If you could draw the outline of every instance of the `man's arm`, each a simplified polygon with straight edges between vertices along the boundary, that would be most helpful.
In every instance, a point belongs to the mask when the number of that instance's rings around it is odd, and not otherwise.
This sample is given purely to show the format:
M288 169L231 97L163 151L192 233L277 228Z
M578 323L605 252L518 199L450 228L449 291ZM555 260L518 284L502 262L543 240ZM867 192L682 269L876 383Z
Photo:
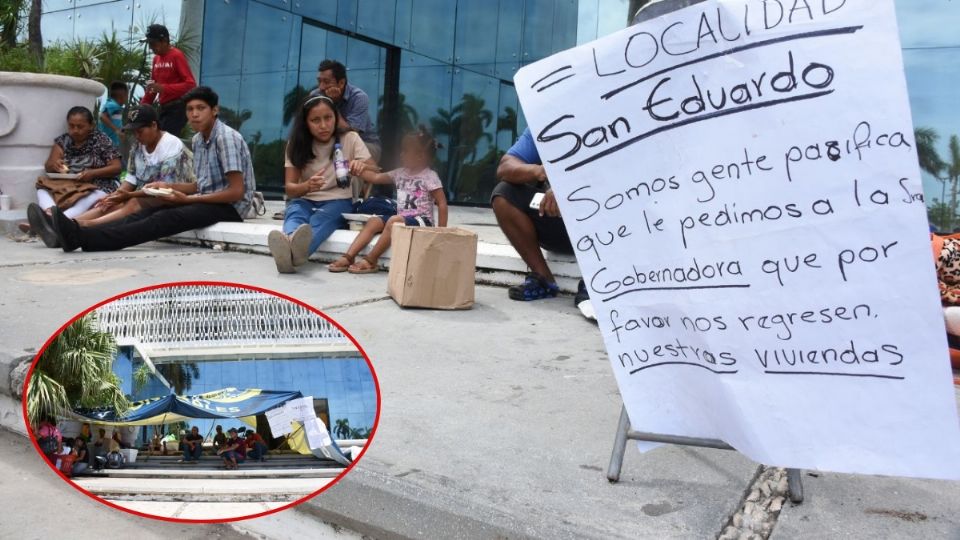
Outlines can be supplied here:
M369 97L364 93L358 93L353 96L350 105L348 114L344 115L348 126L345 127L356 129L360 132L357 126L365 126L369 117Z
M205 194L196 194L196 184L174 184L175 193L167 198L176 203L183 204L205 203L212 204L232 204L242 199L245 191L243 173L238 171L231 171L225 174L229 184L227 189ZM178 188L178 186L192 186L192 193L188 196L186 191Z
M530 164L510 154L505 154L501 159L496 174L497 178L509 183L516 184L523 184L535 182L542 182L547 180L545 169L541 164Z

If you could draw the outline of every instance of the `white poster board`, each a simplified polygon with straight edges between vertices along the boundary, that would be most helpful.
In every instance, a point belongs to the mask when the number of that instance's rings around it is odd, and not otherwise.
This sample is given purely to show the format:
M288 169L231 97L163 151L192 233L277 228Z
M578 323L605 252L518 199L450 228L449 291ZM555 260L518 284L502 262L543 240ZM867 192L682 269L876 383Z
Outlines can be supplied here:
M292 420L303 421L314 418L315 416L315 411L313 407L313 396L306 396L286 402L284 406L286 412Z
M806 1L712 0L644 23L527 66L514 78L520 100L570 234L634 430L724 440L754 460L771 465L848 472L960 479L960 434L892 0L828 0Z
M271 432L274 437L286 436L292 432L291 422L293 421L293 417L284 406L280 406L265 413Z

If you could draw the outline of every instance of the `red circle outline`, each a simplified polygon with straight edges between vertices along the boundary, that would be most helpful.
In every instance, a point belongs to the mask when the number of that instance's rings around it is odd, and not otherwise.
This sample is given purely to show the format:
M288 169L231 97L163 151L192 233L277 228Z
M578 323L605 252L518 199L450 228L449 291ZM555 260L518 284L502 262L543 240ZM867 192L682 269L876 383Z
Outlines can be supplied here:
M22 413L29 439L42 460L49 467L67 483L78 491L104 505L138 516L162 521L192 524L211 524L235 522L258 518L286 510L305 502L335 485L351 471L360 461L373 441L379 425L381 409L381 391L378 377L367 353L357 340L338 322L320 310L296 298L265 288L239 283L220 281L180 281L158 284L140 288L125 292L106 299L82 311L64 324L48 338L34 358L24 380L22 399ZM167 517L137 511L106 500L79 486L65 475L44 457L38 443L37 438L27 417L27 392L33 372L41 356L56 337L75 321L98 308L119 299L143 292L158 289L193 285L206 286L223 286L251 290L281 298L299 305L320 316L333 325L351 341L366 362L373 378L376 392L377 404L374 423L367 441L360 453L345 470L320 489L290 503L277 508L254 514L221 519L186 519Z

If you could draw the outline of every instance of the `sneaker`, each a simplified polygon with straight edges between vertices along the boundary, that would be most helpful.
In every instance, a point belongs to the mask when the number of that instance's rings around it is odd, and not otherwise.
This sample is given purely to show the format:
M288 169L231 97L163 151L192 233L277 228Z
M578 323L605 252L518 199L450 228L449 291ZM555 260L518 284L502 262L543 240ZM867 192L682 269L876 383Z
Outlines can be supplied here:
M274 230L268 234L268 245L270 252L274 259L278 273L295 273L292 255L290 240L282 231Z
M290 237L290 241L292 256L292 264L295 266L300 266L306 263L309 257L309 247L313 239L312 229L309 224L301 224L293 233Z
M596 314L588 293L584 280L580 280L578 287L578 291L575 296L574 301L575 305L588 320L596 321Z
M35 203L31 203L27 209L27 214L30 231L39 236L45 245L49 248L54 248L61 247L50 218L39 205Z
M542 299L556 297L559 291L558 285L554 282L547 282L545 278L534 273L528 274L523 284L513 286L508 289L509 298L520 301L529 301Z

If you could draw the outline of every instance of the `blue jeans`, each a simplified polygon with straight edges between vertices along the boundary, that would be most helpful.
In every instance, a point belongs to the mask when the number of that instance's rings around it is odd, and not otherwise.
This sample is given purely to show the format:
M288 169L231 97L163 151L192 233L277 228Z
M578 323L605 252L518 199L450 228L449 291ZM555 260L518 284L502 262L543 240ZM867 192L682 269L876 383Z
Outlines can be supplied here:
M313 237L308 253L313 254L318 248L334 231L343 227L346 223L342 216L343 213L350 213L353 208L352 199L339 199L319 202L301 198L288 201L285 213L283 232L288 235L292 234L301 224L308 223L312 229Z
M202 450L202 446L200 442L196 442L192 451L186 443L181 443L183 451L184 461L199 460L201 456Z
M266 454L268 450L266 444L259 442L255 442L253 448L249 449L247 454L250 459L255 460L259 460L263 458Z

